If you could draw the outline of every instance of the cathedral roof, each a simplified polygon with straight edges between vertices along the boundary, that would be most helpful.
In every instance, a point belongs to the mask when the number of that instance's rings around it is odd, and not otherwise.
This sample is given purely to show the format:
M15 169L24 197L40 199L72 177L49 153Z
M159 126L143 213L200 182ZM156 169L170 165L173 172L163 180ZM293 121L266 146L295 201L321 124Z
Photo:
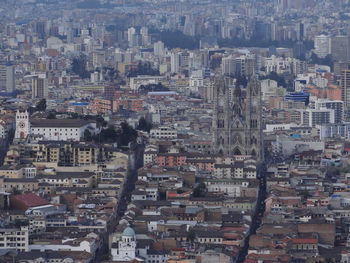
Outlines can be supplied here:
M134 230L129 226L127 226L124 230L122 236L126 236L133 237L136 235Z

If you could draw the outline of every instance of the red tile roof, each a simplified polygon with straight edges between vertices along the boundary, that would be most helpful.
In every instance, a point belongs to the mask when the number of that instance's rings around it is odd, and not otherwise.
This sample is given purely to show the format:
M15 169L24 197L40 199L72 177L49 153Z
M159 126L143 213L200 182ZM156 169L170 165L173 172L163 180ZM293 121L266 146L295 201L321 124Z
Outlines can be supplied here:
M45 205L50 204L46 200L33 193L30 193L26 194L16 195L12 197L14 201L20 202L24 205L28 207L32 207Z
M313 239L309 238L310 239L304 238L306 239L292 239L292 242L295 244L318 244L318 243L317 239Z

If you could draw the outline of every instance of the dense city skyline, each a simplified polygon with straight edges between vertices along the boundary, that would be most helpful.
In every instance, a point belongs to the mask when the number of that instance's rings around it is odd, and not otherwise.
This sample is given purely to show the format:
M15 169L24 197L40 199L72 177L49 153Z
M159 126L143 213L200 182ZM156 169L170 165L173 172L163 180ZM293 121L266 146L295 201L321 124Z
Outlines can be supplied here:
M38 0L0 0L0 262L37 263L110 263L114 262L177 263L288 263L350 262L349 197L350 147L350 0Z

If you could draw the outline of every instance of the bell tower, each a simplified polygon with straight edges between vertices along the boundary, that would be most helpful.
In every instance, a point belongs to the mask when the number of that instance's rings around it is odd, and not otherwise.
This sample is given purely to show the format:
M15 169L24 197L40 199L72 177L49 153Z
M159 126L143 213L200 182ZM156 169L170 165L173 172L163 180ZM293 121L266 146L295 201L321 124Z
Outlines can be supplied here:
M17 110L16 115L16 124L15 139L18 139L23 140L27 138L30 133L30 129L29 114L27 110L23 111L24 110Z

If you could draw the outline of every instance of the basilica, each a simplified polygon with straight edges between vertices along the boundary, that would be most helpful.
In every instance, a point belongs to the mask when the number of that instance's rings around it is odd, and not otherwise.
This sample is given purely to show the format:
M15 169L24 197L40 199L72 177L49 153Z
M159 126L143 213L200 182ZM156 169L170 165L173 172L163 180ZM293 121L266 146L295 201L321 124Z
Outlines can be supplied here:
M253 76L246 86L242 85L235 79L226 76L216 77L215 83L214 96L213 138L213 152L217 154L228 155L250 155L262 162L263 156L262 123L261 91L260 82Z

